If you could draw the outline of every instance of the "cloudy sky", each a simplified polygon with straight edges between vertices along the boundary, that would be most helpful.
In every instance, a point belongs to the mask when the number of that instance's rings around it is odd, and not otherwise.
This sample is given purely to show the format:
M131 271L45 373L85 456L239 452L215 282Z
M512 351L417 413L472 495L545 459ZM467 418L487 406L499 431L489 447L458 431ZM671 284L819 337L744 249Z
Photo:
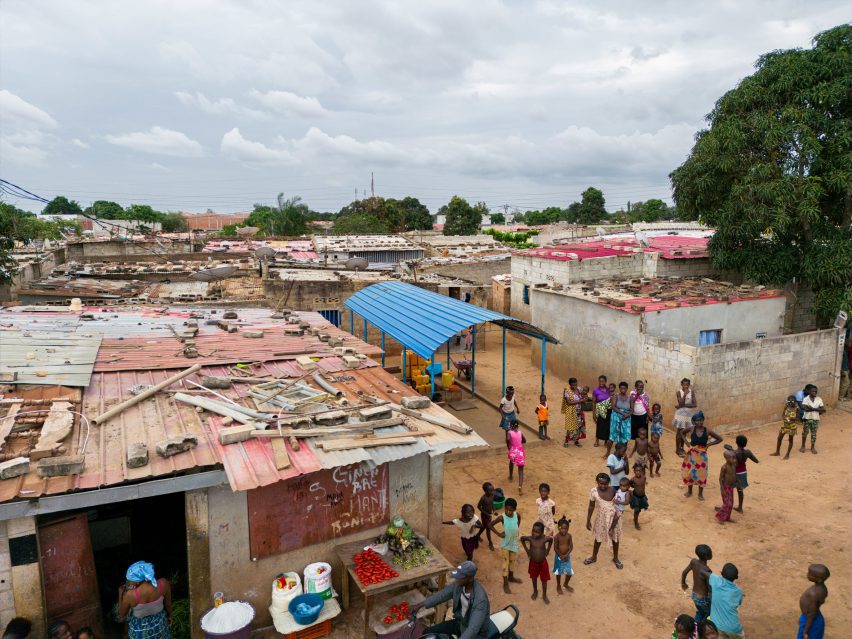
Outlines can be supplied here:
M271 202L279 191L300 196L315 210L336 210L367 189L374 171L378 196L417 196L434 211L454 193L495 207L507 204L523 210L571 203L589 184L603 188L609 210L652 197L670 198L667 174L682 161L713 102L752 70L756 57L768 50L808 46L815 33L849 20L848 4L837 1L685 2L678 0L649 2L415 1L136 0L1 0L0 11L0 176L45 197L65 194L87 205L97 198L148 204L163 210L248 210L254 202Z

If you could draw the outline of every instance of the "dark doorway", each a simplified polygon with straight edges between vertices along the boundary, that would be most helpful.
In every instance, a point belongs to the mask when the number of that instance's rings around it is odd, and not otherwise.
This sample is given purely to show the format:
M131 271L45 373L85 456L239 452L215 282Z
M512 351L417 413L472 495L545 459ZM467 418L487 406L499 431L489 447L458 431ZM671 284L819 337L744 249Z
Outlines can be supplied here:
M117 589L124 583L127 568L136 561L143 560L153 563L157 577L167 578L172 585L173 602L188 598L188 572L184 496L183 492L101 506L76 513L78 517L84 514L88 529L88 547L95 571L99 619L92 619L84 624L82 618L77 624L103 628L104 639L119 639L126 635L125 626L116 620ZM57 522L72 515L66 512L57 517L45 516L39 519L40 536ZM45 596L49 611L51 599L56 599L62 593L51 593L46 586ZM46 563L44 555L41 562Z
M449 287L448 296L454 299L460 300L460 287Z

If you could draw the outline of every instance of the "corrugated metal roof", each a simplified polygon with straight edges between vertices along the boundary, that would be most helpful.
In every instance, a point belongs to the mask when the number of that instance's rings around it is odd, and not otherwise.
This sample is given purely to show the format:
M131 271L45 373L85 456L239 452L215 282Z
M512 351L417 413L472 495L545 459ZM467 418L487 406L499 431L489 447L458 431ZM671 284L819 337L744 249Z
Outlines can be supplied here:
M422 357L429 358L444 343L462 330L478 323L489 322L504 325L512 330L518 330L539 338L544 337L555 343L555 339L529 324L518 319L398 281L389 281L375 284L365 288L345 300L344 305Z
M314 445L315 439L305 440L297 453L285 442L291 462L290 468L277 471L270 441L258 439L222 446L216 434L223 428L221 418L211 413L200 414L192 406L174 401L174 393L161 392L100 425L92 425L86 449L84 473L76 476L45 479L38 477L35 468L22 477L0 481L0 502L18 499L30 499L72 491L87 490L223 467L233 490L248 490L299 475L363 461L381 464L427 452L435 454L458 448L488 445L474 432L464 436L409 417L413 423L424 428L434 428L435 433L411 445L348 450L326 453ZM82 399L82 412L89 417L100 414L112 406L131 397L130 387L140 384L157 384L172 374L164 370L96 372ZM417 395L412 389L377 365L354 371L348 370L338 357L319 360L321 370L340 370L356 379L333 383L345 394L351 404L361 403L363 394L395 402L402 397ZM154 452L158 441L184 434L198 437L198 445L192 450L162 459ZM286 362L267 362L255 368L252 373L257 376L298 377L305 373ZM128 443L145 442L149 450L149 463L141 468L127 468L126 455ZM33 399L64 397L79 398L78 390L44 386L42 391L20 391L15 396ZM206 367L194 375L173 385L170 390L196 390L188 381L199 381L203 375L229 375L225 367ZM217 392L247 406L254 407L247 384L234 384L231 388ZM66 442L69 449L78 450L86 434L76 419L74 431ZM459 423L463 423L439 407L433 405L425 412Z
M101 335L96 333L89 334L22 330L0 330L0 373L16 373L15 384L59 385L78 387L84 387L88 385L101 342Z

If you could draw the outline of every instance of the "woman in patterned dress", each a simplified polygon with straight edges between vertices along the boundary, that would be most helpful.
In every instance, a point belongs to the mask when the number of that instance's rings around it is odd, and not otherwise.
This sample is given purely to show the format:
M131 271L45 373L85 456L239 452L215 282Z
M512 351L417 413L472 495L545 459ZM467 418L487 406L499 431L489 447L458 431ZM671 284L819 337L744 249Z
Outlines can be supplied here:
M119 589L119 600L118 607L120 616L128 620L128 639L170 639L171 591L169 582L164 579L156 579L153 565L147 562L139 561L130 566L126 574L127 583Z
M566 432L565 439L563 446L568 447L572 442L577 448L581 446L579 440L585 437L585 419L582 408L582 404L584 399L584 395L578 387L578 383L576 378L572 377L568 380L569 388L564 389L561 410L564 415L564 424Z
M685 441L689 441L690 446L682 463L682 475L683 483L688 487L684 497L692 497L693 486L698 485L698 499L704 501L703 490L707 483L708 471L708 456L707 451L710 446L721 443L724 439L713 431L706 428L704 424L704 415L702 411L698 411L691 417L691 425L683 431L683 437Z
M610 476L605 473L599 473L596 477L596 487L591 490L587 517L586 528L594 533L594 542L592 556L583 561L586 566L596 562L598 553L602 543L612 542L613 552L613 562L618 569L622 569L623 565L619 559L619 544L622 532L622 518L618 517L614 499L616 492L616 488L610 485ZM591 519L596 507L598 510L593 527ZM617 522L613 525L614 519Z

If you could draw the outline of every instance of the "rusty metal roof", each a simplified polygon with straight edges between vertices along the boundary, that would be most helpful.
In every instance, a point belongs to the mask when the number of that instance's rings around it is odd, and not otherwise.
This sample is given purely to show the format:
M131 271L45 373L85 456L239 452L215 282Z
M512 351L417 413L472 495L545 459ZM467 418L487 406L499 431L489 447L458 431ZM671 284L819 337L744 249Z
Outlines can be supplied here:
M223 427L220 417L210 413L200 414L191 406L176 402L172 393L162 392L141 402L101 425L92 426L86 447L84 473L78 476L40 479L34 470L22 477L0 481L0 502L94 489L213 469L224 469L232 490L247 490L318 470L365 461L380 464L426 452L437 454L456 448L488 445L474 432L464 435L436 427L434 433L416 444L324 453L310 440L304 440L299 453L286 444L291 463L289 468L277 471L270 441L256 439L226 446L218 444L217 432ZM349 370L339 357L320 359L318 369L329 371L342 370L356 379L334 383L353 404L361 402L360 396L364 394L396 402L402 397L416 395L413 390L373 362L363 369ZM130 397L130 387L140 384L156 384L172 374L164 370L96 372L82 398L82 413L91 417ZM183 434L195 435L199 444L189 451L163 459L154 452L158 441ZM254 367L254 376L297 377L305 373L291 362L267 362ZM128 468L126 463L127 444L138 441L147 443L150 463L140 468ZM17 396L32 399L63 397L79 398L79 391L57 387L44 387L40 390L20 391ZM208 367L172 386L172 390L195 390L187 381L198 381L202 375L229 375L228 368ZM248 384L234 384L230 389L217 391L233 400L252 407ZM86 436L86 428L75 418L75 429L66 443L70 449L78 450ZM425 412L462 423L440 407L432 406ZM427 427L426 423L412 418L413 423Z

